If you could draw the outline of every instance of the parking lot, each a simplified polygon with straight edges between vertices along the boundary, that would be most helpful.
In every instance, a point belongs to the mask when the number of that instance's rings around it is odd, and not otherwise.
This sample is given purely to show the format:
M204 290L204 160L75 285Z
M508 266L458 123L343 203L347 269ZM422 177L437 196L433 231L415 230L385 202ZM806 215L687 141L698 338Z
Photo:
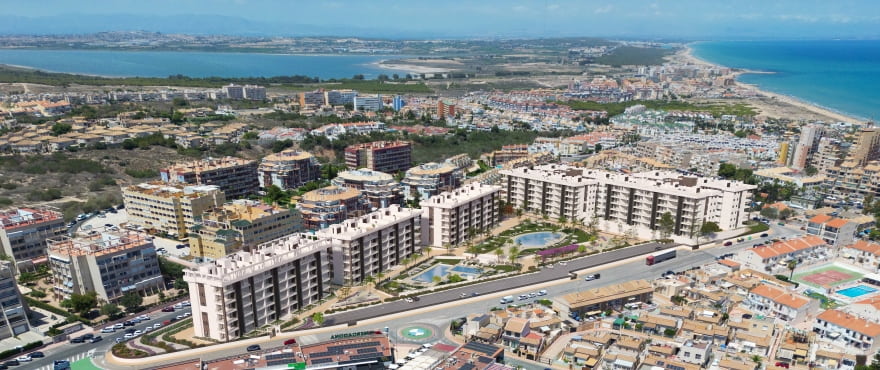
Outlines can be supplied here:
M116 228L120 230L124 228L119 225L127 224L128 220L126 209L119 209L114 212L110 212L100 213L82 222L77 231L78 234L83 235L93 231L99 230ZM173 256L179 258L190 256L190 249L187 243L171 239L153 236L153 242L160 255ZM178 246L184 246L179 249Z

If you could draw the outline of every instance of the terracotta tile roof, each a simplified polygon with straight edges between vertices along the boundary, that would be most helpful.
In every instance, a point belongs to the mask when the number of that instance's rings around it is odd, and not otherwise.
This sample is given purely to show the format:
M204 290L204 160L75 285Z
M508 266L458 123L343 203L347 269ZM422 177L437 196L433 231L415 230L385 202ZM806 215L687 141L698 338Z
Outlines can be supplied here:
M802 250L815 247L826 244L824 240L814 235L809 235L801 238L777 242L767 246L755 247L747 250L755 253L763 259L766 259L781 256Z
M536 346L540 345L543 338L543 336L533 332L532 332L527 335L523 337L520 339L520 343L528 344L529 345Z
M846 329L874 338L880 336L880 324L837 310L826 310L817 316L817 319L825 321Z
M880 310L880 296L874 296L863 300L857 301L853 304L864 304L873 306L875 309Z
M739 267L742 265L732 260L727 259L723 259L719 261L718 262L718 263L729 267Z
M529 322L527 319L519 318L510 318L504 327L505 331L509 331L518 333L522 333L527 326Z
M810 223L823 224L831 220L833 217L828 215L822 214L820 214L815 216L809 220Z
M873 254L880 257L880 244L873 243L863 240L859 240L853 244L845 247L848 248L855 249Z
M837 218L826 223L826 227L827 226L835 228L840 228L850 222L849 220L845 219Z
M774 287L767 284L762 284L750 290L752 294L758 295L771 300L779 304L794 308L800 308L806 305L810 302L808 298L797 295L793 293L789 293L779 288Z

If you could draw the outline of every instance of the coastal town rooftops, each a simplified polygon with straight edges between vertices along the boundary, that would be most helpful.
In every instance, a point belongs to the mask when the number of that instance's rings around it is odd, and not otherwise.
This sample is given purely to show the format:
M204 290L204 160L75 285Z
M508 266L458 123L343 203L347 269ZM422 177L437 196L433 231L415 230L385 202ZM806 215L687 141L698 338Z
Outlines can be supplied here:
M292 161L310 159L314 157L311 153L294 149L289 149L276 153L270 154L263 158L263 162L274 162Z
M448 162L440 163L430 162L414 167L410 168L407 172L408 175L415 175L426 176L439 175L451 173L459 169L454 165Z
M876 337L880 336L880 324L862 318L842 311L834 310L827 310L815 317L818 319L861 334L871 337Z
M402 221L415 218L420 216L422 212L420 209L404 208L397 205L391 205L390 207L382 208L357 218L346 220L341 223L329 226L316 232L316 236L347 240L353 240L382 228L398 223Z
M833 219L833 217L829 215L824 214L820 214L815 216L809 220L810 223L821 224L823 224Z
M347 181L367 183L374 182L382 182L393 181L394 177L391 175L383 172L363 168L361 169L338 172L337 177Z
M572 308L588 306L601 302L627 297L640 294L653 292L653 288L650 282L643 280L634 280L610 286L601 287L565 295L560 298Z
M451 191L443 192L437 195L431 197L423 204L439 208L454 208L493 193L499 192L502 187L495 185L487 185L476 183L472 183Z
M364 149L384 149L399 148L404 147L411 146L411 143L406 141L401 141L378 141L363 143L354 144L347 147L345 149L346 152L350 152L359 150Z
M827 243L816 235L809 235L801 238L776 242L771 245L751 248L747 250L756 254L763 259L773 258L785 255L799 251L824 245Z
M140 247L148 244L152 245L152 241L148 240L146 235L138 232L125 230L119 231L103 230L99 232L85 236L70 237L65 235L47 239L48 248L49 252L55 255L72 257L88 255L100 256L120 252L129 249Z
M360 191L354 188L342 187L332 185L319 189L314 190L303 194L302 199L303 201L314 202L332 202L354 198L355 198L361 195Z
M143 194L148 195L164 197L186 197L193 198L214 192L220 192L220 187L213 185L188 185L176 183L169 183L158 181L143 183L127 187L126 190Z
M231 203L225 204L221 207L205 211L202 217L204 219L216 219L219 221L225 221L244 220L252 222L277 213L288 210L286 208L265 204L258 201L244 200L235 200Z
M0 227L6 230L12 230L17 228L29 226L52 221L58 220L62 218L62 214L49 208L20 208L14 209L0 210Z
M238 251L216 260L198 265L194 268L184 270L184 281L203 283L212 286L223 286L230 283L271 270L273 268L315 253L324 251L330 247L330 241L307 234L291 234L284 237L267 242L259 245L249 251Z
M787 292L785 290L766 284L761 284L752 289L750 293L769 299L778 304L797 309L806 305L809 304L809 299L802 296Z
M178 163L164 170L170 173L203 172L211 171L229 167L247 165L255 163L255 161L234 157L226 156L228 157L216 158L209 158L190 162Z

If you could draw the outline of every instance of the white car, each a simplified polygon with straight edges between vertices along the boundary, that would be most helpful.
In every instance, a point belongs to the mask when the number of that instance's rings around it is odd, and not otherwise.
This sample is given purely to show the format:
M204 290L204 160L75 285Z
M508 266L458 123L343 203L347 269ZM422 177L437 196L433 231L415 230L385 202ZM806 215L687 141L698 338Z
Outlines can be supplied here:
M161 323L157 323L153 325L153 329L157 329L161 327L162 325Z
M135 336L139 336L143 334L144 333L140 330L136 330L133 334Z
M405 302L410 303L414 302L414 300L412 298L408 297L404 299Z
M130 339L135 337L136 336L132 333L126 333L124 336L125 339Z
M106 327L101 330L101 333L111 333L115 332L116 329L113 327Z
M30 356L26 355L18 357L15 359L20 362L28 362L32 361L32 358Z
M122 323L118 323L112 326L114 327L112 328L117 329L122 329L124 328L124 324Z

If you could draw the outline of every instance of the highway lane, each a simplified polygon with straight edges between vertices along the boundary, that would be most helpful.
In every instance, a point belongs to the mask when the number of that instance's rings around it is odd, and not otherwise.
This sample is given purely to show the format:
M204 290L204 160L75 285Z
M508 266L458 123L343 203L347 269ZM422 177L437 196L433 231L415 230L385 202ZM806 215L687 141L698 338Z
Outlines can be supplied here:
M96 343L74 343L66 342L57 347L46 350L37 350L43 352L46 356L45 358L35 359L31 362L24 364L28 368L38 369L47 366L51 368L54 360L64 360L70 358L75 358L84 353L94 350L94 355L99 356L108 351L115 343L116 338L122 338L128 328L143 331L146 327L169 320L190 311L189 307L173 312L162 312L158 310L151 312L145 312L130 316L131 318L144 314L149 315L152 319L133 326L129 326L119 330L114 333L100 333L100 329L96 328L94 335L98 336L102 336L102 340ZM77 333L71 337L81 336L87 332L84 331Z
M385 320L371 322L366 328L373 329L381 329L387 327L393 332L413 323L427 323L443 328L452 320L471 313L486 312L492 308L501 306L498 296L505 293L514 295L529 291L528 287L541 282L533 277L537 275L543 282L566 278L569 270L582 269L607 264L607 262L596 264L596 260L582 260L568 261L567 266L559 266L541 271L547 275L532 274L519 276L526 279L527 285L515 286L504 282L511 279L504 279L424 296L420 301L411 303L398 301L328 316L325 324L335 317L341 324L353 318L359 320L378 318L395 313L407 311L405 319L399 317L390 317ZM719 256L745 249L756 243L766 242L773 238L782 237L790 238L805 233L797 229L773 225L767 238L755 237L750 240L728 246L721 246L692 251L679 251L676 258L653 266L646 266L642 259L612 267L600 267L602 276L599 280L587 282L582 278L540 288L548 291L547 295L541 298L550 299L554 297L587 289L611 285L637 279L655 280L668 270L681 271L713 261ZM245 344L234 349L226 349L202 354L201 359L208 360L246 353ZM328 340L332 332L297 337L302 343L311 343ZM484 284L499 283L503 284L497 295L488 298L489 290L483 290ZM264 348L271 348L281 346L284 339L272 339L260 344ZM461 302L453 307L434 309L430 306L459 300ZM460 293L478 291L481 295L461 300ZM654 252L654 245L643 246L638 250L645 254ZM434 303L426 304L428 296L439 296L444 298ZM137 367L109 366L114 369L133 369ZM180 361L178 360L156 362L155 365ZM612 260L615 256L603 256L603 260ZM515 302L519 304L531 302L531 300ZM393 311L384 309L393 306ZM352 331L363 329L352 327ZM347 320L338 320L343 316Z

